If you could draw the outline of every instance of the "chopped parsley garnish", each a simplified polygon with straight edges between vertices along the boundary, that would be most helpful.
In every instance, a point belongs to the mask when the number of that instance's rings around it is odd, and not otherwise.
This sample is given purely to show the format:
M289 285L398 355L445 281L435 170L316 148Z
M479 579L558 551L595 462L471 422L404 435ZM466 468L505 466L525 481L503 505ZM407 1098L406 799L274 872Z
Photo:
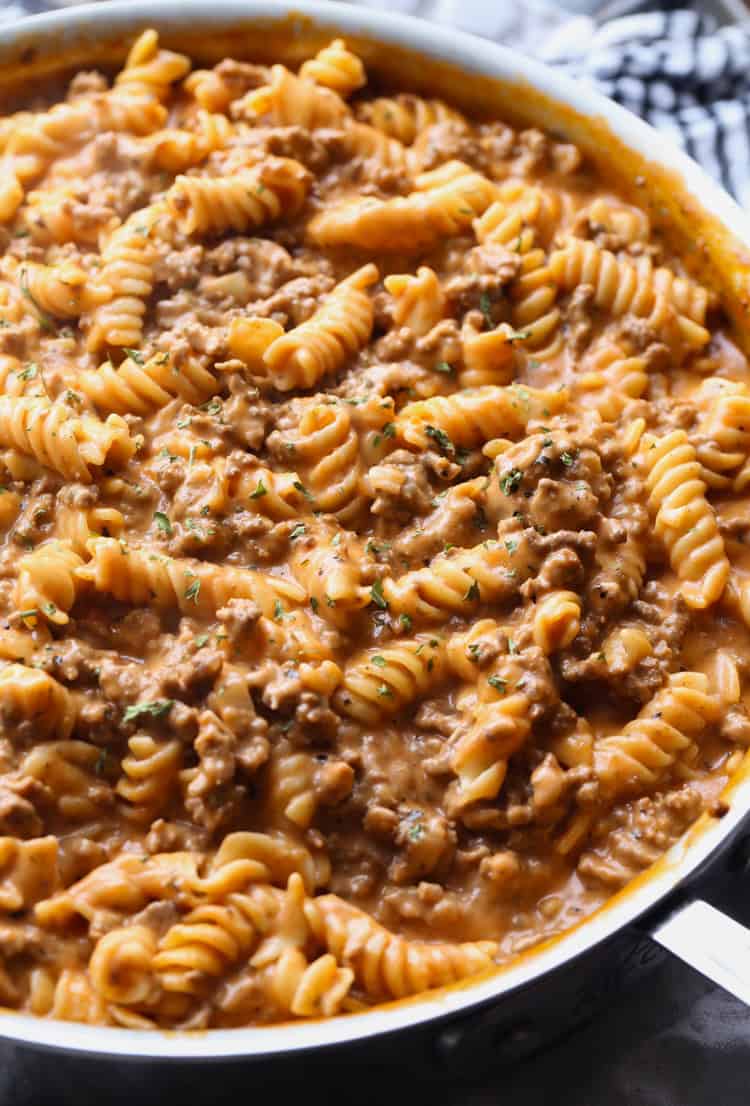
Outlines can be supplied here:
M514 655L518 654L518 647L513 638L508 638L508 648L509 654Z
M295 525L290 534L290 540L295 540L303 536L306 532L306 528L304 523L299 523Z
M45 614L52 618L57 612L57 607L52 601L45 603L43 609Z
M500 488L505 495L510 495L517 490L523 478L523 472L517 468L513 468L499 479Z
M507 539L504 543L506 549L510 555L513 555L516 551L518 547L518 541L511 539Z
M371 603L379 608L384 610L388 608L388 602L383 593L383 589L382 580L378 579L373 584L370 589L371 599Z
M261 478L259 478L256 487L249 497L252 500L261 498L267 494L267 490Z
M455 454L455 448L449 436L441 429L429 424L425 426L425 434L430 438L435 441L438 446L444 453L451 454Z
M215 397L202 405L201 405L200 409L211 415L217 415L221 413L222 409L222 401Z
M399 617L399 621L404 629L408 631L412 626L412 621L411 617L407 614L402 613Z
M488 684L491 686L501 694L505 694L507 686L507 682L497 675L488 676Z
M313 497L307 488L299 481L295 480L293 483L293 487L298 491L309 501L313 502Z
M34 379L38 373L38 367L34 362L30 362L17 374L20 379L26 381Z
M156 511L154 514L154 520L158 528L163 532L169 536L171 536L173 532L171 521L166 514L160 511Z
M464 598L470 601L478 601L480 597L479 581L474 580L470 586Z
M274 614L273 616L276 621L281 621L284 616L284 609L280 600L276 599L274 603Z
M424 828L419 822L410 827L408 833L409 839L413 842L419 841L424 834Z
M199 649L204 647L208 643L209 639L209 634L205 633L196 637L194 642L195 646Z
M385 683L381 683L377 689L377 694L381 697L393 697L393 692Z
M125 347L124 350L125 354L138 365L144 365L144 357L143 353L135 349Z
M573 454L568 451L564 451L560 456L560 461L567 467L571 467L574 463L574 458Z
M184 593L184 598L190 601L191 600L197 604L201 586L201 580L196 578L190 584L186 589Z
M319 602L316 597L312 596L310 599L310 606L313 612L317 614L319 607Z
M378 654L371 657L372 664L378 667L385 667L387 664L386 658Z
M150 716L154 718L160 718L167 714L171 709L174 704L174 700L170 699L159 699L140 703L127 707L125 710L123 718L125 722L133 721L143 716Z
M452 366L447 362L443 360L438 361L434 367L436 371L445 374L452 374L454 370Z

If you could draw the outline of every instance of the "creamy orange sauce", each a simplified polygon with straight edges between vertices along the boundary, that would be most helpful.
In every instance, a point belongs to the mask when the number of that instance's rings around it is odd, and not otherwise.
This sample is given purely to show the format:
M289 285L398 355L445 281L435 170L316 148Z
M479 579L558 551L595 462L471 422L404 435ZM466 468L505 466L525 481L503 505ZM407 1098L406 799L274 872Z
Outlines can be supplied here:
M576 923L655 861L716 799L750 739L745 703L750 595L746 516L750 444L748 367L717 294L637 188L616 189L572 143L368 81L358 56L335 42L296 71L230 59L201 71L145 33L115 80L91 72L11 101L0 131L6 168L0 191L0 850L1 1002L43 1016L136 1027L245 1025L354 1010L470 976Z

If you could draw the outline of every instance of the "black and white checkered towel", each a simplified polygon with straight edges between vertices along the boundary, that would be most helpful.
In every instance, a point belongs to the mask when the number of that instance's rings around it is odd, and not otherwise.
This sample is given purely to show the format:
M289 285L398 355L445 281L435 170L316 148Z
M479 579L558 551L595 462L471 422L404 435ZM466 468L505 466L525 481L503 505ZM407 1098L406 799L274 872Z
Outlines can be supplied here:
M686 9L668 13L656 12L628 16L600 27L588 41L575 36L580 48L571 47L571 35L558 42L556 50L547 51L547 58L595 86L675 140L714 177L746 208L750 209L750 24L717 27L713 20Z
M541 0L388 0L354 0L366 6L406 12L477 33L534 54L588 82L650 122L686 150L729 190L744 207L750 209L750 11L745 25L718 26L716 20L695 10L651 11L619 18L603 24L584 16L571 16ZM568 0L568 7L581 7Z
M363 6L401 11L468 30L530 52L586 81L648 121L681 146L730 191L743 206L750 210L750 14L746 25L718 26L715 19L692 10L649 12L618 18L602 25L585 16L572 16L545 0L423 0L353 0ZM0 24L54 6L48 0L0 0ZM57 0L58 4L67 6L72 0Z

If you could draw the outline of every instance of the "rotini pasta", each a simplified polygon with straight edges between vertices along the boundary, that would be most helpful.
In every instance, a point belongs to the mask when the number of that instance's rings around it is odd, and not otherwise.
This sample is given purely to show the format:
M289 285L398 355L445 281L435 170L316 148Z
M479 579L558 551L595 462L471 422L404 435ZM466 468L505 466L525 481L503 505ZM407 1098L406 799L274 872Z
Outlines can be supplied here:
M701 610L720 599L729 575L730 567L713 510L705 498L706 486L701 478L701 466L694 447L690 444L685 432L677 430L661 438L646 436L642 441L641 461L646 475L646 485L656 533L663 542L668 552L672 566L680 578L682 592L688 604Z
M482 109L482 119L368 73L353 39L327 41L297 24L283 59L222 58L200 70L151 29L137 35L115 76L78 74L57 104L60 82L39 74L32 107L0 119L0 598L0 997L5 1006L43 1017L143 1031L185 1031L360 1014L379 1003L470 980L589 914L661 856L715 800L750 748L750 577L744 495L750 483L750 368L702 249L683 242L645 185L615 189L574 146L536 129L518 131Z

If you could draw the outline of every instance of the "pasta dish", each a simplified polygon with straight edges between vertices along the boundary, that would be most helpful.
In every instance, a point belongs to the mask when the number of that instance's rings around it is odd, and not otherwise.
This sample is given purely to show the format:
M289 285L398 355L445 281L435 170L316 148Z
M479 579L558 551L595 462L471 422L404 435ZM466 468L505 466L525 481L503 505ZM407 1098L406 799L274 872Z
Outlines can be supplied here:
M717 297L688 250L674 252L643 205L614 193L571 143L494 119L470 119L445 102L370 84L361 59L338 38L295 71L229 59L200 70L145 30L114 78L91 71L5 107L0 148L0 1005L40 1016L136 1028L232 1027L349 1013L481 974L582 919L659 858L704 811L721 814L720 792L750 743L745 701L749 651L750 372Z

